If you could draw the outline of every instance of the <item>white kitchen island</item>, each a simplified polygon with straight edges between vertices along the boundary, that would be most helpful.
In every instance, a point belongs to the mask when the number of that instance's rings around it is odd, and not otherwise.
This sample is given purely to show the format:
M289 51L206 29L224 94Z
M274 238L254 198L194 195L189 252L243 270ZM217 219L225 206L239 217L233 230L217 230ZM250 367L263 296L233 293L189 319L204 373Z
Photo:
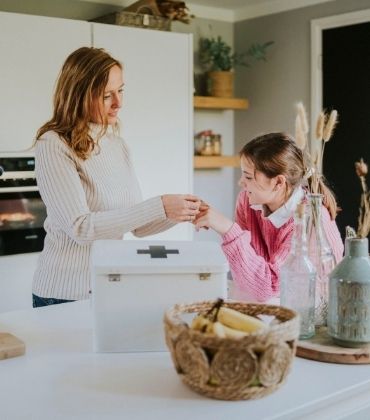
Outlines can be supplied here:
M0 361L0 420L84 419L95 420L118 419L137 420L154 419L183 420L294 419L339 419L344 418L360 420L370 419L370 365L346 365L328 364L296 358L291 372L282 388L269 396L256 400L233 402L208 399L191 391L183 384L173 368L169 353L128 353L100 354L92 352L92 322L89 301L83 301L30 310L4 313L0 315L0 331L12 333L26 342L26 355Z

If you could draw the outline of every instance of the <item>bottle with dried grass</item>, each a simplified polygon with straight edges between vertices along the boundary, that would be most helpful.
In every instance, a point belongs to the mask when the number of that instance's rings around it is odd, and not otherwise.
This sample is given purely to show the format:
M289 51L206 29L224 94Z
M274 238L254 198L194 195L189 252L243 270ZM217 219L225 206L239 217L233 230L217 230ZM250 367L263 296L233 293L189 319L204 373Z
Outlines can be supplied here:
M336 211L336 203L334 197L323 181L322 168L323 157L326 143L331 139L337 122L337 110L332 110L329 116L322 112L318 116L316 128L316 139L317 141L315 151L310 151L308 147L307 135L309 131L305 109L302 103L297 104L296 129L296 137L297 145L303 150L306 161L307 173L307 225L308 254L317 271L316 281L315 326L325 326L327 322L329 290L329 275L336 265L336 262L333 251L326 236L322 223L322 211L324 200L331 200L331 216L335 219Z

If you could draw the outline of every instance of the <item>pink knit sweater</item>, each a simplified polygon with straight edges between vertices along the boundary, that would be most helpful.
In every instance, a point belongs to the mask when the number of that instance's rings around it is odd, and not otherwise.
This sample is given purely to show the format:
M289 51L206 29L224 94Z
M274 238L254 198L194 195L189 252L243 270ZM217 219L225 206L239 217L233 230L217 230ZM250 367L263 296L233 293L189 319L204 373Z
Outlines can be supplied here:
M243 190L238 197L236 209L235 222L231 228L223 237L222 248L228 260L235 285L243 294L244 298L251 301L264 302L279 295L280 278L279 274L280 268L290 252L294 223L292 216L284 225L277 229L268 218L264 217L261 210L255 210L250 207L247 193ZM337 262L341 261L343 254L343 244L335 221L331 220L327 209L322 207L323 225L328 241L332 248Z

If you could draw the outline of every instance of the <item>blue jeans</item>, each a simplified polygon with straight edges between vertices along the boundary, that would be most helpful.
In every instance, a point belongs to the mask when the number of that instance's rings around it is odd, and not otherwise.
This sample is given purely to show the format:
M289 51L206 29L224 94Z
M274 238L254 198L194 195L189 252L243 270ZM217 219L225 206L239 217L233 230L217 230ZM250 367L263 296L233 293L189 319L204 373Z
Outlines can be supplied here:
M41 307L45 306L58 304L70 302L73 302L73 300L67 300L51 298L46 298L40 297L36 295L32 294L33 303L33 307L35 308L37 307Z

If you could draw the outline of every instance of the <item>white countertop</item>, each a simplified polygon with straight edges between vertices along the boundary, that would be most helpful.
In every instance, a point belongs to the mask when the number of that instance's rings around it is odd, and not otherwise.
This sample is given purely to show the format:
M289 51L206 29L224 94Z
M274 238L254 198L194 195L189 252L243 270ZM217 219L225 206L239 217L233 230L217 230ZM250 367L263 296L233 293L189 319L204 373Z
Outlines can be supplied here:
M26 355L19 357L0 361L0 420L89 419L125 419L129 420L144 419L204 420L273 419L334 419L347 418L359 420L370 418L370 365L343 365L322 363L296 358L287 382L277 391L269 396L256 400L232 402L209 399L195 393L183 384L173 368L169 353L130 353L100 354L92 352L92 335L90 303L86 301L0 314L0 331L12 333L26 343Z

